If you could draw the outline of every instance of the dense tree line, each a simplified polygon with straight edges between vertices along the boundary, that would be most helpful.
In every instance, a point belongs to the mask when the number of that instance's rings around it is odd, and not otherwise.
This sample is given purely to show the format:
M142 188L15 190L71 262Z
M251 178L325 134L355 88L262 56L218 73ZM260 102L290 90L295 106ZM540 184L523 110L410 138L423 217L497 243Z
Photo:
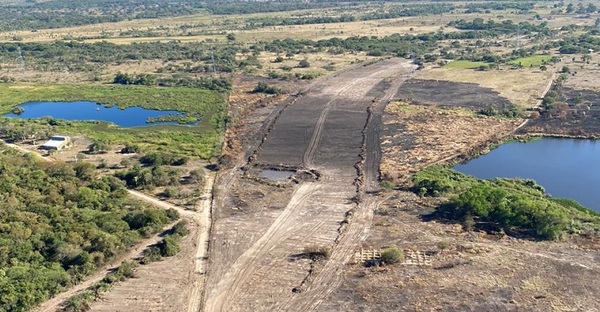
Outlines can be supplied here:
M126 198L127 193L122 182L113 177L96 177L94 166L88 163L75 163L71 164L38 162L32 155L22 155L5 147L0 147L0 200L2 207L0 214L0 311L27 311L40 302L60 292L81 280L85 276L134 244L142 237L146 237L162 229L164 225L178 218L177 212L150 208Z
M78 1L59 1L29 2L24 5L0 7L0 27L1 31L24 30L31 30L51 28L57 28L119 21L133 19L153 18L184 15L198 12L203 8L203 4L198 1L185 0L174 2L168 2L157 0L128 0L124 1L110 0L89 0L84 2Z
M0 61L13 62L17 57L18 49L21 49L26 66L42 71L65 70L78 72L83 71L94 71L104 64L118 64L129 61L154 60L161 60L165 62L176 61L205 62L212 63L213 59L216 65L215 69L228 68L233 68L237 66L235 55L240 48L234 45L218 46L211 48L208 44L196 43L164 42L156 42L136 43L129 45L119 45L107 42L87 43L72 41L66 42L58 41L50 43L0 43ZM203 67L197 70L207 71L213 68Z
M559 50L560 53L565 54L590 53L592 51L600 51L600 37L598 37L599 33L595 35L591 32L578 36L569 36L565 38L558 42Z
M497 231L502 230L511 234L540 239L556 239L565 233L591 233L600 234L600 214L584 207L572 200L551 198L542 187L531 180L513 179L479 180L475 178L461 174L453 170L437 166L433 166L418 173L413 177L413 191L422 196L449 197L448 201L440 205L430 217L454 220L462 223L466 228Z
M471 21L459 20L450 22L448 25L462 30L474 30L487 32L489 36L493 36L518 33L525 35L533 33L541 33L549 36L553 34L552 30L548 26L547 22L543 22L538 25L528 23L528 22L515 23L511 20L506 20L499 23L492 20L485 21L481 18L476 18Z
M527 12L533 10L535 6L535 2L513 1L505 1L503 2L488 2L468 3L463 6L467 9L464 13L481 13L492 10L517 10L521 12Z
M117 73L112 82L116 84L133 85L160 86L165 87L183 86L184 87L194 87L223 92L231 90L232 84L230 79L223 77L198 77L198 78L179 75L174 75L170 77L159 77L155 75L147 74L133 74Z
M261 27L277 26L294 25L317 24L337 23L350 22L355 21L356 17L349 15L343 15L339 16L331 16L309 17L290 18L276 17L254 18L247 21L246 29L253 29Z
M438 3L436 4L416 4L397 6L391 6L383 10L379 10L373 13L367 14L361 16L361 20L368 20L389 19L393 18L413 16L432 15L437 15L451 12L455 10L457 7L451 4Z

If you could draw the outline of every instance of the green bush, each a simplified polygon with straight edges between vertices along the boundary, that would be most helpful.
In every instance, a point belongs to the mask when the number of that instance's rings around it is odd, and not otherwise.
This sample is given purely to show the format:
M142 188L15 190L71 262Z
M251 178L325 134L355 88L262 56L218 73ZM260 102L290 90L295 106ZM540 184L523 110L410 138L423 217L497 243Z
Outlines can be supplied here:
M381 252L381 261L387 264L391 264L400 262L404 260L404 255L403 251L396 246L392 246L384 249Z
M281 90L277 88L270 86L266 83L262 81L261 80L253 90L252 92L255 93L275 94L280 94L281 92Z
M170 257L175 255L180 251L179 240L179 236L168 235L170 236L166 236L159 244L158 247L161 251L161 255L165 257Z

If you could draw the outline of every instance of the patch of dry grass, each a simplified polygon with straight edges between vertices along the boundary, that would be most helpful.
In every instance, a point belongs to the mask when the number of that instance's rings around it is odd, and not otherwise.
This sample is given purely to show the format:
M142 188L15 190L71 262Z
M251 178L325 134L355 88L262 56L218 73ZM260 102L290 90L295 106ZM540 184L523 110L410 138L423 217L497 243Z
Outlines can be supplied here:
M513 103L522 107L531 107L535 106L543 94L552 77L554 69L551 67L546 71L528 69L521 69L517 70L507 69L487 71L482 71L448 68L436 68L425 70L419 74L418 78L423 79L431 79L467 83L473 83L478 84L483 87L488 87L498 92Z

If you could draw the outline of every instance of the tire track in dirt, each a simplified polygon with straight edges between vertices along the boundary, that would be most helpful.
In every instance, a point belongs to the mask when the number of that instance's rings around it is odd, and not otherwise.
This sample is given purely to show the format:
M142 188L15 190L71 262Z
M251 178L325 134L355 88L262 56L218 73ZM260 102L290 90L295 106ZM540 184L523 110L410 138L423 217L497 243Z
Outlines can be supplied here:
M356 169L346 165L351 156L346 152L343 168L315 168L324 172L319 182L302 184L294 194L289 204L268 229L266 233L238 258L228 271L213 288L206 302L205 311L232 311L236 308L244 310L243 299L253 298L254 302L258 301L245 286L253 287L248 282L253 281L267 273L266 278L273 278L274 271L280 272L281 268L277 267L277 263L281 263L282 256L289 252L294 241L288 240L307 224L306 216L290 218L289 213L298 215L315 209L319 209L318 215L328 219L323 221L323 231L328 231L333 227L337 228L345 212L353 206L350 202L352 196L356 194L356 189L352 187L356 174ZM328 115L333 108L340 111L363 113L366 121L366 109L371 103L369 91L388 75L394 77L405 72L407 68L403 61L391 60L372 69L360 69L360 74L346 75L338 81L326 81L313 97L328 97L329 101L324 103L316 119L306 119L306 122L316 123L309 133L310 139L304 149L301 161L306 165L312 165L316 152L320 150L321 137L326 133L335 135L347 129L334 122L327 125ZM326 270L332 272L325 274L319 273L314 281L308 282L309 293L313 294L318 290L338 283L331 277L337 273L352 255L343 251L355 249L357 242L368 233L372 210L359 208L359 212L352 218L356 225L348 229L347 233L339 243L340 248L332 254L332 261L326 262ZM334 228L333 232L325 235L328 243L333 244L335 238L339 236ZM299 244L312 242L319 237L303 233L305 238ZM291 306L306 307L307 302L294 300L288 302ZM333 151L330 147L325 157L331 157L337 150L335 145ZM291 291L278 294L286 299L291 295ZM267 255L278 255L278 259L262 259ZM362 205L373 206L372 199L367 199ZM270 148L271 156L277 147L271 142ZM307 187L314 188L310 194L303 194ZM309 197L314 202L321 203L316 207L308 202ZM325 191L313 197L318 188ZM274 301L278 311L281 305L276 303L282 298ZM366 124L362 122L358 124L361 130ZM302 104L318 105L318 103L305 102ZM281 161L285 164L286 158L278 157ZM295 286L286 284L285 288ZM282 156L288 154L279 152ZM350 130L354 133L356 128ZM295 250L299 247L296 243Z
M354 251L361 241L365 240L370 230L373 217L373 211L385 200L371 195L363 196L363 201L358 206L347 229L342 235L333 249L330 257L325 265L305 291L286 303L282 310L287 311L308 311L316 309L339 285L342 279L344 266L350 261ZM377 189L378 173L381 154L380 144L381 118L386 105L393 99L400 85L415 75L414 67L410 73L395 78L387 89L377 98L369 108L369 117L363 132L365 163L363 175L365 179L365 189L368 193Z
M231 301L240 292L240 287L253 272L257 262L261 260L261 256L270 250L288 231L288 227L294 224L294 216L302 205L320 186L308 183L299 187L294 193L290 202L282 213L278 217L263 236L239 257L230 269L211 292L203 310L208 311L229 311L229 305Z

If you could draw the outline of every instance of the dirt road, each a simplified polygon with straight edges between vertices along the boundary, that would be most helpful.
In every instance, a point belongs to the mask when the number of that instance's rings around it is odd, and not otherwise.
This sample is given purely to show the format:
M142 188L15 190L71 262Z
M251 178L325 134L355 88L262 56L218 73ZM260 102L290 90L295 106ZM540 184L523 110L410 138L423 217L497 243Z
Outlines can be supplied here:
M319 170L322 178L317 182L304 182L296 189L286 207L268 224L258 218L254 223L255 233L245 233L254 237L235 261L214 263L209 267L205 311L263 311L271 309L288 311L305 310L307 300L315 300L315 307L327 294L324 290L338 285L337 275L367 232L372 208L377 202L377 197L369 198L358 206L353 200L357 195L358 188L355 182L358 177L356 166L360 162L366 140L373 141L368 146L379 145L377 128L365 135L365 129L369 119L368 109L376 100L387 101L394 95L383 93L390 83L412 71L412 67L407 60L392 59L346 71L333 78L324 79L312 85L310 89L292 105L283 110L258 149L256 164L296 166ZM302 253L304 247L313 245L330 246L333 252L321 271L312 268L316 265L309 260L290 261L290 256ZM212 256L231 254L228 243L218 244L213 243L214 248ZM219 224L231 224L233 218L216 220L224 237L233 236L234 229L229 230ZM355 211L349 227L345 227L349 211ZM291 291L298 288L306 290L302 295ZM253 224L251 218L244 218L246 224ZM215 209L226 209L230 207L215 206ZM368 172L373 177L376 173Z
M199 212L187 210L182 207L169 203L135 190L127 190L130 195L139 200L164 209L174 209L184 218L190 219L199 224L200 228L197 240L195 256L195 272L198 276L193 285L187 311L199 311L202 303L202 294L204 287L204 276L206 269L206 263L210 230L212 205L212 192L215 176L209 173L206 178ZM132 249L109 263L96 273L84 279L83 281L67 291L62 293L40 305L35 311L38 312L47 312L56 311L64 301L81 291L88 288L105 277L110 270L125 260L130 260L139 257L144 249L159 242L162 239L158 234L139 243ZM24 153L31 153L38 156L44 161L56 161L56 159L49 157L45 157L38 153L14 144L5 144ZM172 223L163 229L165 230L171 227L176 223Z
M87 289L96 283L100 281L115 268L119 266L124 261L134 259L140 256L144 250L151 246L156 244L163 239L160 233L142 241L129 251L119 256L109 263L105 265L95 273L85 278L83 281L69 289L46 301L33 310L35 312L53 312L58 311L62 304L67 300L78 293ZM174 226L177 222L173 222L163 228L163 231L169 229Z

